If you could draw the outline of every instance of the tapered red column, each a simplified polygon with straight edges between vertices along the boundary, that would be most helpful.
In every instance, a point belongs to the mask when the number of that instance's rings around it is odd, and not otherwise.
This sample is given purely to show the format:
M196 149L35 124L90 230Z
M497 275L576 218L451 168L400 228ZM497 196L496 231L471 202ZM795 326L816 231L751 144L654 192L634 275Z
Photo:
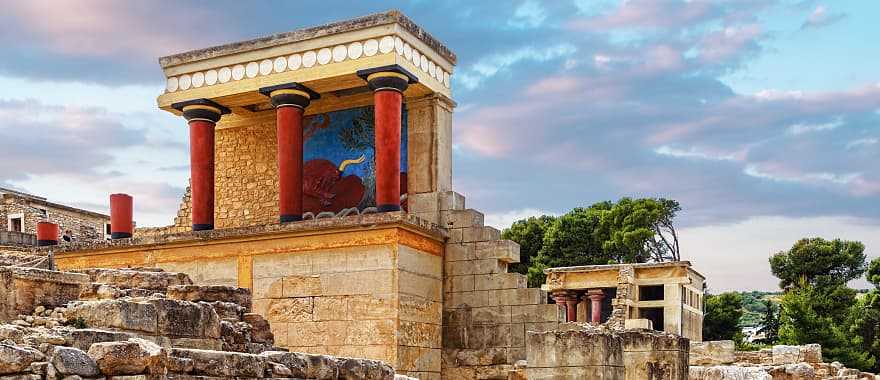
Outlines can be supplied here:
M59 225L51 222L42 221L37 223L36 227L37 243L38 246L44 246L57 245L60 231Z
M602 303L605 297L603 290L599 289L592 289L587 292L587 296L591 301L591 323L596 324L601 323Z
M368 82L370 89L374 91L374 106L375 154L376 202L379 212L400 211L400 155L403 97L403 93L410 83L417 83L416 77L398 65L392 65L366 70L362 70L356 73Z
M229 109L217 103L207 99L197 99L173 104L172 107L181 111L188 122L190 129L191 192L191 207L192 227L194 231L214 229L214 167L215 125L223 114L229 113Z
M110 194L111 238L114 239L131 238L133 230L133 199L130 195L118 193L120 194Z
M276 111L277 156L279 172L279 218L281 223L297 221L302 220L303 208L303 115L311 100L320 98L319 94L298 83L290 83L281 85L261 88L259 92L271 98L271 102Z
M553 299L556 303L565 307L566 313L566 322L577 322L577 305L578 299L577 295L571 292L567 291L561 291L552 294Z

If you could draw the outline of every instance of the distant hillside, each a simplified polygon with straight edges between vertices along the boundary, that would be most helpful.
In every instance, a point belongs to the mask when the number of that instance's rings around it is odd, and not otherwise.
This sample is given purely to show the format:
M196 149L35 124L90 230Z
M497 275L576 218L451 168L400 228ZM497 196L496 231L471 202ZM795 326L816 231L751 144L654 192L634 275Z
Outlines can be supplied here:
M765 300L769 299L778 304L782 295L781 292L748 291L750 292L740 292L743 302L744 312L739 324L743 327L758 327L766 312Z

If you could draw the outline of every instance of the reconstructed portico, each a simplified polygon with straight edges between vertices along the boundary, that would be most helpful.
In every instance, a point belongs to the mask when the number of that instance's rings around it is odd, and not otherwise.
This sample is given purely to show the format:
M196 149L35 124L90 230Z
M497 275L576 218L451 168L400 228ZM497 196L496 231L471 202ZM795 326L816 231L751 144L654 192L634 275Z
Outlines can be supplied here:
M547 281L541 288L550 292L556 303L566 308L566 321L589 322L595 324L613 322L621 327L649 327L657 330L678 334L695 341L702 341L703 298L705 278L691 267L690 261L635 264L601 265L552 268L545 270Z
M305 182L303 168L304 118L362 106L373 105L375 185L372 204L379 212L400 211L403 191L432 192L451 190L451 146L437 145L437 137L449 142L450 129L433 121L441 120L439 113L451 111L450 77L455 61L455 55L398 12L389 12L329 25L160 58L160 63L167 77L166 92L158 98L159 108L183 116L189 124L191 140L191 223L193 231L229 226L223 219L215 225L215 215L221 218L225 188L215 181L216 159L223 159L215 147L219 140L215 131L275 122L278 183L277 220L287 222L302 220L305 211L303 197L315 186ZM430 125L414 125L403 119L404 115L417 116L422 110L432 112ZM401 140L406 140L410 149L406 161L413 175L401 176ZM409 124L408 136L401 136L401 123ZM326 204L332 196L319 193ZM439 222L435 215L430 221Z

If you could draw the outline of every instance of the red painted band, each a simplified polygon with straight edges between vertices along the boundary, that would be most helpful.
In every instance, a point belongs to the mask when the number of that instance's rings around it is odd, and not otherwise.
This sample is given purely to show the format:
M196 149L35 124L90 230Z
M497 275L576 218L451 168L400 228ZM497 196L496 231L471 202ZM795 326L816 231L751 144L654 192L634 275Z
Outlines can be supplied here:
M302 123L303 109L298 107L278 107L276 111L277 155L279 174L279 216L301 216L303 212L303 132Z
M191 187L191 198L192 208L191 213L193 225L213 225L214 219L214 146L215 124L209 121L201 120L193 120L189 122L190 131Z
M124 194L110 194L111 235L121 233L130 235L133 231L133 199L130 195Z
M401 138L402 96L401 92L390 90L382 90L374 92L375 112L375 122L376 202L377 206L390 205L400 205L400 148Z

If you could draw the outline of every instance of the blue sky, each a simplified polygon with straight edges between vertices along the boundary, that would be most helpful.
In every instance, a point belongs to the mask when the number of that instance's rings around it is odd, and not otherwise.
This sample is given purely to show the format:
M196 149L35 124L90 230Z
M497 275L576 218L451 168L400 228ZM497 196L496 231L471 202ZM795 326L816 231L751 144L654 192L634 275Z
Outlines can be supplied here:
M560 214L574 207L624 196L660 196L678 199L685 209L678 220L684 255L709 277L712 290L776 288L765 261L770 253L786 248L803 235L865 241L870 256L880 255L880 73L879 28L872 17L880 12L880 2L847 0L613 1L426 1L348 2L326 0L289 2L181 1L126 2L110 1L29 1L8 3L0 17L0 171L0 185L48 196L52 200L103 211L110 192L127 192L135 195L136 217L141 225L165 225L172 220L188 179L187 133L184 121L155 109L155 98L165 86L157 61L159 56L397 8L447 44L460 57L453 78L453 93L458 105L454 121L454 188L467 196L469 205L486 213L488 223L501 227L520 217L541 213Z

